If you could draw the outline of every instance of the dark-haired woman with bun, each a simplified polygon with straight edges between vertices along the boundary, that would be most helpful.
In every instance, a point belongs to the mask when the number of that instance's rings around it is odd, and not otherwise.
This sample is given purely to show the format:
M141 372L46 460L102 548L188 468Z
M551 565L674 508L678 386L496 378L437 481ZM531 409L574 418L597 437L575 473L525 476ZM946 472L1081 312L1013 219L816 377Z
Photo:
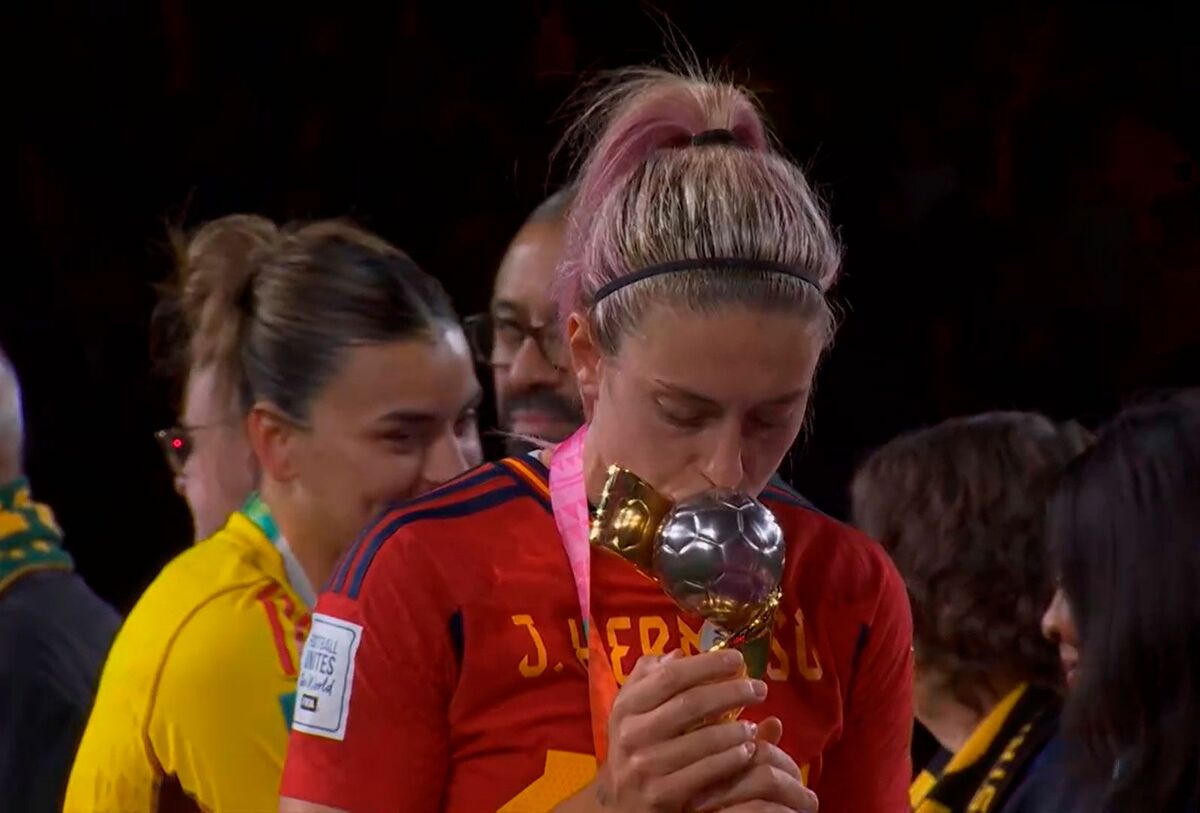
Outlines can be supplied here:
M238 404L261 472L258 490L220 531L169 563L139 600L115 641L70 781L66 811L260 811L275 809L303 642L308 631L315 594L360 528L388 502L412 497L480 462L475 414L479 390L466 340L441 285L384 240L343 222L324 222L281 228L258 216L231 216L204 225L186 242L182 272L195 323L190 325L192 368L211 370L220 393Z
M1063 765L1057 786L1042 787L1040 811L1059 813L1195 813L1200 810L1200 389L1127 409L1102 431L1094 448L1069 468L1049 508L1049 542L1060 586L1042 622L1048 636L1058 645L1069 687L1063 727Z
M285 811L695 811L813 811L906 812L911 718L911 623L903 583L878 545L769 482L802 428L817 364L835 329L827 292L838 274L840 249L823 209L799 169L772 149L757 108L741 89L703 79L646 70L618 81L579 126L591 140L568 219L567 255L558 272L560 310L588 424L552 451L484 467L387 516L352 549L320 598L305 656L350 653L327 677L306 669L300 681L318 689L298 703L281 792ZM719 487L760 496L781 522L788 560L765 680L750 679L737 651L697 653L700 619L681 613L659 588L617 557L588 554L588 505L599 500L610 464L620 464L675 500ZM745 706L741 718L700 724Z

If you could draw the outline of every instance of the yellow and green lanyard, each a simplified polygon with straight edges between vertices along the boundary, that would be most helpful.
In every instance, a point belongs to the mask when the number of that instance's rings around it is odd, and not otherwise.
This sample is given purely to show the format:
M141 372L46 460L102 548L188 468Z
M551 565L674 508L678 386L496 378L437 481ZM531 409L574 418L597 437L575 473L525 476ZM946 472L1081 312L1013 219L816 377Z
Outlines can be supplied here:
M251 494L243 506L241 511L264 535L281 555L288 580L292 588L305 603L310 610L315 607L316 594L307 575L292 552L286 540L280 531L269 508L258 492Z

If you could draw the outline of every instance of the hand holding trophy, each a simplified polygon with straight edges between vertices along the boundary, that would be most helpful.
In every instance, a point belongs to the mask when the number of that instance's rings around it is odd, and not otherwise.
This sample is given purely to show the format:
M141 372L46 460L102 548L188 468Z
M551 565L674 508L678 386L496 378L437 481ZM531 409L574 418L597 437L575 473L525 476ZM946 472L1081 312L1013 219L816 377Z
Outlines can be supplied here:
M724 490L709 491L675 503L629 471L614 465L590 527L590 544L633 563L640 572L657 582L684 612L704 618L700 647L706 651L733 648L743 652L749 676L761 679L765 673L775 610L779 603L785 553L783 534L771 511L751 496Z

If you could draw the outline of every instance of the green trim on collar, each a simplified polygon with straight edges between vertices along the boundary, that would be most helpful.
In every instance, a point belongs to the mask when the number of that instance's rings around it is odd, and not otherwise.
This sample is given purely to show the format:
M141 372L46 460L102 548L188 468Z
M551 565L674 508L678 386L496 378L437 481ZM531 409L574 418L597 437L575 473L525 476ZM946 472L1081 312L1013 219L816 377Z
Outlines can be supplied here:
M268 507L258 492L254 492L247 499L240 511L256 525L273 545L277 544L280 537L279 529Z

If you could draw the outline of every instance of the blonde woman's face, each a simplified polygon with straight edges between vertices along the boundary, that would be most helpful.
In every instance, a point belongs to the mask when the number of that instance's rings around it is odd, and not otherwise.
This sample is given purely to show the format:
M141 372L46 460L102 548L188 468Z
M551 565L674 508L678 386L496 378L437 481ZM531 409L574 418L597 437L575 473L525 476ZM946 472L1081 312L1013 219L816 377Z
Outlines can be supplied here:
M199 367L189 374L181 423L188 429L192 439L192 448L186 462L175 478L177 491L185 497L192 515L196 542L206 538L223 526L231 513L240 508L255 485L257 477L257 465L245 432L243 421L231 399L219 397L215 373L211 367Z
M652 307L635 333L624 338L615 357L583 353L576 339L571 344L587 399L593 399L592 440L605 464L622 464L676 500L717 486L757 495L766 485L801 430L822 345L811 323L794 315L734 307L709 315L664 306Z

